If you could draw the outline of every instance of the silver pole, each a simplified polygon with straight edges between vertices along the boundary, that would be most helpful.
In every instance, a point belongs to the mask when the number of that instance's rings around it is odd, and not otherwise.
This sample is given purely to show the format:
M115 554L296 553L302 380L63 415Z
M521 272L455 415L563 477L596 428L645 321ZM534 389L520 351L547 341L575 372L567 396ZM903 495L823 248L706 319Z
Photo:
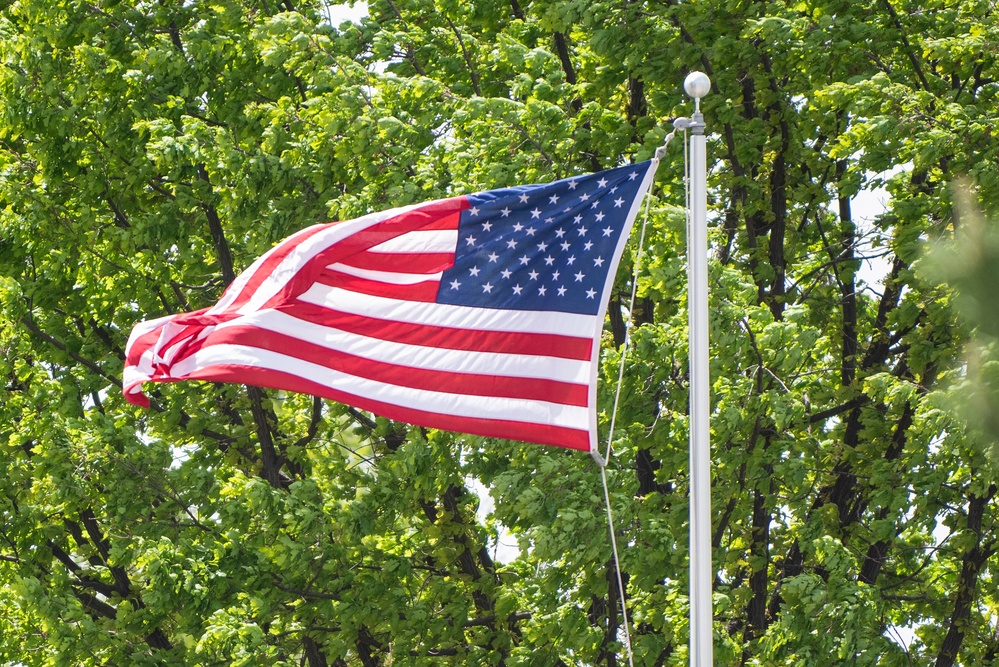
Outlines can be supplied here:
M713 569L711 545L710 408L708 293L706 195L706 147L705 124L700 109L700 99L710 91L710 79L702 72L692 72L684 80L684 89L695 101L695 110L689 125L691 132L689 176L691 209L687 243L688 262L689 371L690 393L689 404L690 513L690 667L710 667L713 663L712 587Z

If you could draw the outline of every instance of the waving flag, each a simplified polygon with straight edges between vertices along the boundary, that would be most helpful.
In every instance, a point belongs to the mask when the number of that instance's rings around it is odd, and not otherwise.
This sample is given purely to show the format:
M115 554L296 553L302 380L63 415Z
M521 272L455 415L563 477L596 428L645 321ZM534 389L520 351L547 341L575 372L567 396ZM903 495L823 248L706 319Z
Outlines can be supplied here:
M595 395L600 336L614 274L633 221L656 168L656 160L547 184L513 187L380 212L345 222L317 225L294 234L258 259L230 285L217 305L210 308L139 323L134 327L126 351L123 390L128 401L148 407L141 383L204 380L241 383L318 395L393 419L435 428L586 450L596 448Z

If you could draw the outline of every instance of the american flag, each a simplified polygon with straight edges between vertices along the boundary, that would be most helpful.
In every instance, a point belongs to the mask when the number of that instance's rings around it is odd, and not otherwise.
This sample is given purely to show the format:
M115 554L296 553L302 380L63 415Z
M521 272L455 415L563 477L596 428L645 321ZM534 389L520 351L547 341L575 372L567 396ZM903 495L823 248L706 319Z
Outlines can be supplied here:
M281 242L236 278L213 308L137 323L127 344L123 391L129 402L149 406L141 383L198 380L237 382L322 396L393 419L434 428L588 450L596 450L596 382L601 330L615 272L634 219L655 172L655 160L545 184L513 187L385 211L349 221L309 227Z

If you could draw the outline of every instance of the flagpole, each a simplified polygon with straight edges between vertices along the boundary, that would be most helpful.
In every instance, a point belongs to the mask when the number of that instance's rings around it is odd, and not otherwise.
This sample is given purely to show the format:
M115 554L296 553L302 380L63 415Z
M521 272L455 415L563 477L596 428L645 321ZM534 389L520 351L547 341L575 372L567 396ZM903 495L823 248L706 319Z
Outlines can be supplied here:
M711 544L710 449L710 428L708 298L706 195L706 147L705 124L700 108L700 99L710 91L710 79L702 72L691 72L684 81L684 89L695 101L695 110L687 127L691 130L689 176L690 190L690 214L688 232L688 277L689 369L690 396L689 400L690 522L690 633L689 647L691 667L710 667L713 663L712 587L713 569Z

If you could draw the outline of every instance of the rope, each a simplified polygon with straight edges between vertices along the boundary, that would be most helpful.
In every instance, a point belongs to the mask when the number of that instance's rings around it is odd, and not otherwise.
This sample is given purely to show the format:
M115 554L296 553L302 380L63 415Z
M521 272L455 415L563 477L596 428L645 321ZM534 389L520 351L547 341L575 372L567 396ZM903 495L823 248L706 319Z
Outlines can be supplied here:
M601 475L608 518L608 522L617 581L619 598L621 603L623 626L629 667L634 667L632 647L623 581L613 521L606 471L606 466L601 466Z
M601 456L598 450L591 451L591 455L597 462L600 468L611 543L622 615L625 644L629 667L634 667L633 651L630 633L630 624L627 611L626 599L613 519L606 469L612 455L612 445L618 411L626 358L630 345L630 335L638 282L643 254L651 198L650 193L646 193L645 208L634 269L628 312L628 318L625 325L625 337L622 349L605 456ZM654 159L658 162L664 157L666 148L675 135L675 131L667 135L663 145L656 150Z

